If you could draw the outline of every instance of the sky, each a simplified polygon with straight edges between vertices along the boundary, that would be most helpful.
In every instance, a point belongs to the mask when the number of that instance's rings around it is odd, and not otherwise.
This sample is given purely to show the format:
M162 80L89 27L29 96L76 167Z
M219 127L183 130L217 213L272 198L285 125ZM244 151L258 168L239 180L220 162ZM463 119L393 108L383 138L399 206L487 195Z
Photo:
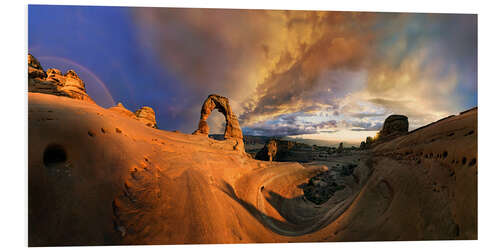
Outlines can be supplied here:
M100 106L109 107L119 102L132 111L144 106L151 106L155 111L159 128L192 133L197 127L202 103L208 95L214 93L228 97L233 111L237 114L244 134L251 135L288 136L309 139L358 142L380 130L385 118L392 114L408 115L411 130L477 105L477 15L463 14L437 14L258 10L106 7L28 5L28 51L39 60L44 68L74 69L86 85L89 94ZM215 111L208 119L211 133L224 133L224 117Z

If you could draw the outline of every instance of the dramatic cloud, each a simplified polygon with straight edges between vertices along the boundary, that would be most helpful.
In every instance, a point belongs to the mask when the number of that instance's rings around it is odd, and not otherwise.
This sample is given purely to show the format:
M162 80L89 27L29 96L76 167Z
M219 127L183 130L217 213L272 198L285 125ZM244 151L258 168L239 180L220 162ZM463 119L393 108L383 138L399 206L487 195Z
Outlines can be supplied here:
M348 129L354 131L377 131L388 114L397 113L409 116L412 129L477 104L477 15L420 14L290 11L140 8L133 13L140 28L144 46L152 48L158 60L184 84L187 94L184 98L186 126L195 126L201 102L209 93L216 93L230 97L234 110L239 116L244 133L260 135L292 135L322 133L330 133L339 129ZM209 124L220 131L223 120L219 118Z

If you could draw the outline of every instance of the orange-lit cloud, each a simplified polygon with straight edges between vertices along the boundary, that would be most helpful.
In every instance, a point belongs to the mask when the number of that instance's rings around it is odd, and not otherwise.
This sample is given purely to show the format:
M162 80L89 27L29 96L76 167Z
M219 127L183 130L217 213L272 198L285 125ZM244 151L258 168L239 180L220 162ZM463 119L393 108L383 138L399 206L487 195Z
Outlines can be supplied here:
M413 127L424 124L464 109L464 99L470 98L464 89L477 89L477 24L477 17L473 15L404 14L341 12L239 10L200 9L142 8L135 11L136 21L143 31L143 42L157 51L157 56L167 70L177 75L191 92L194 105L189 110L195 125L200 102L210 93L216 93L230 97L234 111L239 114L241 125L252 131L260 130L272 133L272 129L293 133L308 132L314 133L322 129L321 124L336 124L329 129L344 125L346 129L376 129L388 114L401 113L409 116ZM277 122L290 115L296 116L295 122L289 124ZM211 124L221 128L222 118Z

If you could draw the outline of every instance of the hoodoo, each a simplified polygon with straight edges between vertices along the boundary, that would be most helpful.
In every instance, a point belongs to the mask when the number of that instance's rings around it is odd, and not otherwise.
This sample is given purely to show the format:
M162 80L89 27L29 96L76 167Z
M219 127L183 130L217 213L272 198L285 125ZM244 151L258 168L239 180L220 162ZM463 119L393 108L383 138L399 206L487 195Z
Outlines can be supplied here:
M155 114L154 110L150 107L146 106L141 107L143 108L138 109L135 113L135 114L140 121L146 124L146 126L154 128L157 128L157 122L156 124Z
M84 83L73 70L69 70L63 75L59 69L48 69L46 73L37 59L29 53L28 55L28 88L29 92L35 92L69 97L70 98L94 102L87 94Z
M394 137L408 133L409 126L408 117L407 117L403 115L389 115L384 122L382 129L379 133L379 138L377 139L383 139L391 137Z

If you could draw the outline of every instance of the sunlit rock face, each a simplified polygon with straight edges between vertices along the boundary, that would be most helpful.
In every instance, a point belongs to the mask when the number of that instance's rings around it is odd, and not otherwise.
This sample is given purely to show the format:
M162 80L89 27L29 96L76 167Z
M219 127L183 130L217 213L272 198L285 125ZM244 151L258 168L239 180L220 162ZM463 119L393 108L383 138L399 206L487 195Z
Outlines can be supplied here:
M107 109L91 103L50 94L28 93L28 246L75 246L84 245L246 243L344 241L419 240L477 240L477 109L439 121L388 141L373 144L369 152L354 151L345 146L343 154L333 153L323 157L332 148L297 144L288 151L287 162L280 162L280 143L274 162L254 160L236 148L239 139L214 140L203 135L192 135L149 128L122 105ZM301 157L310 163L300 165Z
M243 139L242 131L241 131L237 117L232 111L231 107L230 107L228 98L215 94L211 94L206 99L202 106L199 124L197 130L192 134L204 134L208 136L209 132L209 127L207 123L207 119L213 110L216 109L220 112L225 116L226 124L224 136L225 140L229 138Z
M157 128L157 122L156 124L155 114L154 110L150 107L144 106L134 112L133 112L128 109L120 102L118 102L118 104L108 109L115 112L119 114L139 121L143 123L147 126L153 128Z
M33 92L64 96L85 101L94 102L88 95L86 91L84 82L79 78L75 71L69 69L64 75L59 69L48 69L46 73L37 59L29 53L28 55L28 91Z
M157 128L157 122L156 124L155 114L154 110L150 107L144 106L136 111L135 114L140 121L146 124L146 126L152 127L153 128Z
M31 78L45 78L47 75L39 62L35 57L30 54L28 54L28 77Z

